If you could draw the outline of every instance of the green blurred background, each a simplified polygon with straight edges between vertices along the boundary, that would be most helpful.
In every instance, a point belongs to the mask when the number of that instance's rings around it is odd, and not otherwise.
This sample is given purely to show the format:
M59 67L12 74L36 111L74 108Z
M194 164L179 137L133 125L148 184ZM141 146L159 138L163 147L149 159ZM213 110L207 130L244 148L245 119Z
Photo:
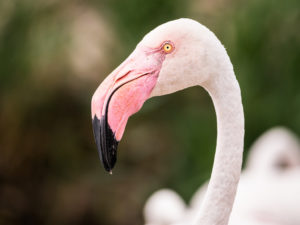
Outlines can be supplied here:
M216 121L212 101L202 88L196 87L168 96L150 99L139 113L131 117L120 145L117 165L112 176L106 173L100 164L92 132L90 112L90 100L93 93L102 80L130 53L141 38L149 31L161 23L181 17L190 17L209 27L226 47L231 58L242 90L246 121L245 156L250 145L263 131L275 125L285 125L300 135L300 0L253 0L249 1L227 0L153 0L149 1L133 0L122 1L110 0L61 1L57 0L42 1L30 0L0 0L0 219L0 224L66 224L139 225L143 223L142 209L147 197L156 190L164 187L173 188L188 201L195 191L210 175L216 139Z

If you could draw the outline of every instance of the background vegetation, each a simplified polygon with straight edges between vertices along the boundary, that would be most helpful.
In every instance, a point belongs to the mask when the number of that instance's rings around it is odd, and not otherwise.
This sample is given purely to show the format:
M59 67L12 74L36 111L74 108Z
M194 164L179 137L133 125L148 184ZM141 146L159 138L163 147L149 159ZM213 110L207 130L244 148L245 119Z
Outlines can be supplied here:
M183 196L187 201L200 185L209 178L216 140L216 121L212 103L205 91L197 87L171 95L149 100L140 112L130 119L123 139L119 146L119 157L113 176L108 175L100 164L93 138L90 114L90 99L97 86L134 48L140 39L149 31L161 23L181 17L189 17L197 20L214 31L227 49L233 63L242 91L246 119L245 156L250 145L264 130L276 125L285 125L300 135L300 10L300 1L253 0L249 1L227 0L153 0L149 1L133 0L38 1L30 0L1 0L0 5L0 216L0 224L66 224L137 225L142 224L142 207L148 196L156 190L165 187L173 188Z

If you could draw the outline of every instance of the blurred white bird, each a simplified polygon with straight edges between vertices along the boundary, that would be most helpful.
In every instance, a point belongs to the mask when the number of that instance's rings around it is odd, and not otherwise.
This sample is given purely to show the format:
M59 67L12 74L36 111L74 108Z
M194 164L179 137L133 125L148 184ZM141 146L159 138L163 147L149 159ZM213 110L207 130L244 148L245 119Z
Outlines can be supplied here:
M285 128L281 127L275 127L264 133L253 145L250 150L247 162L239 184L236 198L230 220L229 225L300 225L300 145L298 139L292 132ZM146 203L144 212L145 222L154 221L153 225L175 225L192 224L196 217L203 200L207 187L207 182L198 189L198 190L191 199L189 207L186 206L183 201L177 193L171 190L165 189L155 192ZM165 193L169 196L167 200L164 196ZM156 214L152 213L155 209Z
M184 216L186 212L186 205L182 198L175 192L169 189L161 189L154 193L147 201L144 208L144 217L147 225L166 225L173 224L181 220Z
M298 139L293 133L285 128L279 127L270 130L263 134L253 145L251 149L245 170L242 174L240 184L239 182L238 190L229 224L232 225L248 224L255 225L300 225L300 147Z

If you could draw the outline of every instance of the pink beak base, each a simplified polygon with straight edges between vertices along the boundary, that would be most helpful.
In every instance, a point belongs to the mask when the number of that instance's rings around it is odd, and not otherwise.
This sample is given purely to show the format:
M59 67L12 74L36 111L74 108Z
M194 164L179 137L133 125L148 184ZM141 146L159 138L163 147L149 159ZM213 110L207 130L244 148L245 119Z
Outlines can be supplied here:
M136 49L128 59L123 63L104 80L94 94L92 101L92 115L94 136L100 159L106 171L111 172L116 162L117 156L117 150L118 144L122 137L129 117L133 114L139 111L144 103L149 97L156 84L157 80L165 55L162 51L158 50L156 51L147 49L141 50Z

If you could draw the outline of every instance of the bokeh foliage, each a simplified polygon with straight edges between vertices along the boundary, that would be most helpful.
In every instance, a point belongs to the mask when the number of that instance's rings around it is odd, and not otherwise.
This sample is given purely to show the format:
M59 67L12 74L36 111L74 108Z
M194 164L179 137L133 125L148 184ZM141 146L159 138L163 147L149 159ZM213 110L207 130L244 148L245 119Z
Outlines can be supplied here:
M240 1L234 0L199 1L193 0L161 0L145 1L137 0L119 1L115 0L63 1L4 0L0 2L0 196L0 224L129 224L142 224L142 207L147 197L157 189L167 187L175 189L188 201L191 196L202 183L209 178L214 153L216 134L216 122L212 102L203 89L196 87L171 95L150 99L139 113L130 119L119 149L118 163L113 176L106 174L100 165L92 134L90 114L90 99L95 89L108 73L126 57L145 33L162 23L180 17L190 17L208 26L219 38L226 47L231 58L242 89L246 123L245 151L264 130L276 125L285 125L300 135L300 93L299 89L300 59L300 3L296 0L277 1L267 0Z

